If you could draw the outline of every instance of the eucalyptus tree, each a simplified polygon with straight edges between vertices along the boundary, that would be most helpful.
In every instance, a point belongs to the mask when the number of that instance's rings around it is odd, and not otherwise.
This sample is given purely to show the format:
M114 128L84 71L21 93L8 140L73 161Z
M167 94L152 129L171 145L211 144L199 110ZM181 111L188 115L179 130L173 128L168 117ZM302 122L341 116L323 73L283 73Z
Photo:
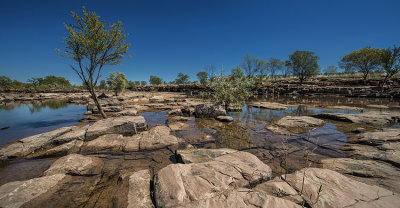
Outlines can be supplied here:
M350 71L357 71L363 73L363 79L366 80L369 73L378 68L381 62L381 58L380 54L382 53L382 49L376 49L369 47L365 47L365 48L358 50L356 50L344 56L339 63L339 66L349 72Z
M272 79L276 79L276 76L279 70L280 72L283 68L284 64L284 62L283 62L279 59L278 58L270 57L268 64L268 70Z
M381 69L386 73L382 86L393 76L400 71L400 47L396 47L394 44L393 48L383 49L380 54L380 59Z
M62 52L58 49L58 54L64 57L70 58L76 62L76 65L72 66L71 67L83 82L86 88L89 92L103 118L106 118L106 114L104 113L96 95L95 87L100 77L102 68L107 65L118 65L121 63L121 59L125 57L130 44L125 41L128 35L123 33L122 22L119 22L107 25L101 21L99 16L94 12L87 11L85 7L83 7L83 16L81 17L76 13L72 11L72 16L74 19L74 24L63 24L68 32L68 36L63 40L67 47Z
M157 76L151 75L149 81L150 84L153 85L160 85L162 84L162 80L161 78Z
M314 55L314 52L308 51L296 51L289 56L290 66L293 70L293 74L298 77L299 81L299 83L301 86L304 80L319 73L319 66L317 62L319 59L319 57Z
M127 86L127 80L124 74L120 72L112 72L107 79L107 83L112 90L115 94L115 96L118 96L119 93L123 92L123 91Z
M181 73L179 73L177 79L175 79L175 83L178 84L185 84L189 83L189 75Z
M237 66L237 67L231 70L230 78L231 77L237 79L244 77L244 73L240 66Z
M208 77L208 73L203 71L199 72L196 74L196 75L199 81L202 85L205 85L207 82Z

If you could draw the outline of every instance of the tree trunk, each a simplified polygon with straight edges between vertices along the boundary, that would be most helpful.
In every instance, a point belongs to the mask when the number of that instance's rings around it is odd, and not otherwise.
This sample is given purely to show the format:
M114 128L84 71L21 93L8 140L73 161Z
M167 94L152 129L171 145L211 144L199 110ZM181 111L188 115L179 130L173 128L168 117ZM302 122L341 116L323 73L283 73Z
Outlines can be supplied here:
M368 75L368 71L364 71L363 74L363 80L365 81L366 80Z
M104 119L108 118L107 117L102 108L100 103L99 102L94 90L89 90L91 94L92 98L94 101L98 109L98 110Z

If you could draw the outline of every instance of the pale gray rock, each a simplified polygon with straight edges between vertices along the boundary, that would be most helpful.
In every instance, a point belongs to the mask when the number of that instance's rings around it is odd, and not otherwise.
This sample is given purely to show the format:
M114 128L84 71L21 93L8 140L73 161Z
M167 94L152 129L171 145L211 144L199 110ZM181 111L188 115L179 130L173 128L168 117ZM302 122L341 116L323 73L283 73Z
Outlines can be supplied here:
M249 106L259 108L267 109L272 110L276 110L280 111L283 110L287 110L288 108L288 106L283 104L278 103L266 102L256 102L254 103L250 103Z
M223 155L232 153L237 152L237 150L225 148L217 149L201 149L187 148L189 149L179 150L176 151L176 155L179 161L186 164L193 163L198 163L210 161L218 157Z
M217 119L216 120L223 122L231 122L235 120L231 117L229 116L219 116L215 118Z
M211 161L202 163L180 164L172 164L162 169L156 174L154 180L156 207L169 207L184 206L190 203L198 203L203 200L211 200L216 197L231 190L243 187L248 187L267 180L271 178L272 172L269 166L260 161L256 156L246 152L236 152L218 157Z
M147 125L145 120L143 116L123 116L121 117L114 117L101 120L96 122L91 126L88 129L86 133L86 141L92 140L102 135L109 134L121 134L125 136L130 136L138 133L147 129Z
M312 114L313 117L327 119L340 121L353 123L370 125L375 126L382 126L394 123L400 120L400 113L394 112L384 112L368 111L370 112L366 112L358 114L352 114L330 113L324 113L313 115Z
M56 174L63 174L83 176L92 175L96 175L100 174L103 166L103 162L100 158L80 155L81 154L71 154L60 158L53 163L48 170L43 173L44 176L48 176Z
M66 175L64 174L56 174L52 175L36 178L24 181L18 181L12 182L5 184L0 187L0 207L9 208L16 208L20 207L24 204L36 198L45 193L53 187L57 185Z
M348 158L330 158L321 160L322 167L328 169L333 170L346 175L358 181L372 185L377 185L384 188L395 192L400 193L400 181L398 180L400 177L400 169L386 163L372 160L359 160Z

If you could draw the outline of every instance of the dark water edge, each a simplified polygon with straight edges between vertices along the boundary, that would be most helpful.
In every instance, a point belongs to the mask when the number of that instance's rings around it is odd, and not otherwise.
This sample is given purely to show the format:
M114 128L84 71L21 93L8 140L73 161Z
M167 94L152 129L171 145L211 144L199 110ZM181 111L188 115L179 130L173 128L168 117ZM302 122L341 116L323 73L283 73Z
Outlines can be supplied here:
M19 139L53 130L59 128L67 126L72 126L77 124L80 120L86 117L82 114L86 111L86 106L69 104L65 101L56 100L52 101L47 101L27 104L25 103L9 103L4 105L0 105L0 128L5 127L9 128L0 131L0 145L4 145L8 143Z

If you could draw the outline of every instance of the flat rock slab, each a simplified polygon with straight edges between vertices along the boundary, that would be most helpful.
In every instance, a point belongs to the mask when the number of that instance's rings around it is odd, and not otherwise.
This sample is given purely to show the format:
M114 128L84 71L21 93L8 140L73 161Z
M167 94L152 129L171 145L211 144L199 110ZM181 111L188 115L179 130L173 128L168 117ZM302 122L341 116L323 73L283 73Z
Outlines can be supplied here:
M286 175L286 182L298 192L311 207L323 208L328 207L382 207L395 208L400 204L400 197L391 191L375 186L368 185L349 178L337 172L328 169L312 168L305 168L294 173ZM319 190L323 190L320 193ZM317 196L319 196L317 201Z
M53 175L46 176L23 181L18 181L12 182L5 184L0 187L0 207L15 208L20 207L27 202L31 201L32 199L36 198L45 193L53 187L57 185L57 183L61 181L66 175L64 174L55 174Z
M288 116L284 117L279 120L274 124L267 126L267 129L273 132L281 134L299 133L306 132L308 128L309 129L315 127L321 127L325 123L323 120L307 116Z
M138 133L147 129L147 125L145 120L143 116L124 116L120 117L113 117L98 121L88 128L86 135L86 141L89 141L106 134L121 134L125 136L130 136Z
M0 149L0 154L2 154L8 157L9 159L20 158L24 157L28 155L37 151L41 150L47 146L51 146L53 143L53 139L66 133L72 131L73 127L64 127L55 130L40 134L21 139L15 142L5 146Z
M185 204L177 207L184 208L197 208L201 207L214 208L222 208L224 207L229 208L234 207L241 208L245 208L263 207L267 208L272 207L281 208L301 208L301 206L294 203L288 200L269 195L264 194L250 189L244 188L240 188L228 191L214 197L196 201Z
M46 176L57 174L79 175L80 176L96 175L100 174L103 166L103 161L96 157L85 156L77 154L71 154L60 158L51 165L49 169L42 174Z
M210 161L218 157L223 155L232 153L237 152L237 150L225 148L220 148L222 149L193 149L177 150L176 153L178 160L178 161L182 162L186 164L193 163L200 163Z
M348 156L363 159L379 160L382 161L389 163L395 166L396 167L400 168L400 145L395 145L399 143L397 142L390 145L391 144L384 144L393 148L391 149L387 149L381 148L385 145L374 147L375 146L365 145L354 144L347 146L343 147L343 150L347 151Z
M377 185L389 190L400 193L400 180L399 182L400 174L400 169L393 166L389 164L377 161L371 160L359 160L348 158L330 158L321 160L322 166L324 168L336 171L349 176L356 180L372 185Z
M283 110L287 110L288 108L288 106L283 104L278 103L266 102L256 102L254 103L250 103L249 106L259 108L267 109L272 110L276 110L280 111Z
M119 178L118 183L118 191L116 191L113 197L113 207L119 207L124 208L122 207L131 208L137 207L146 208L150 208L154 207L151 198L150 188L151 180L151 176L150 172L147 168L146 170L141 170L136 172L132 172L122 173Z
M189 127L189 124L181 122L170 122L172 123L168 123L168 127L173 131L180 131L185 129Z
M231 122L235 120L231 117L229 116L218 116L217 118L216 116L216 120L224 122Z
M311 116L318 118L327 119L346 122L376 126L382 126L394 123L400 120L400 113L394 112L383 112L369 111L371 112L366 112L358 114L352 114L330 113L324 113L313 115Z
M185 206L186 204L209 199L216 197L227 191L242 187L251 186L271 178L272 174L270 167L263 163L255 156L246 152L236 152L218 157L211 161L202 163L180 164L172 164L160 170L155 176L154 182L155 192L155 199L157 207L168 207Z
M112 114L114 115L111 116L115 117L128 116L136 116L137 114L137 110L132 108L128 109Z
M356 137L350 138L350 142L376 146L377 145L381 145L390 142L400 142L400 129L383 129L382 131L368 132L361 134Z
M142 133L142 134L138 135L139 138L140 136L139 145L139 149L142 150L151 150L164 148L168 146L175 145L179 144L181 141L181 139L174 136L170 134L171 130L171 129L166 126L157 126L152 128L148 131Z
M287 183L280 178L276 177L278 178L273 179L273 180L262 183L253 188L253 190L267 195L275 196L294 202L294 203L302 205L304 201L304 199L300 196L299 195L297 191Z
M107 134L99 137L93 140L84 143L84 144L81 148L81 152L86 152L84 153L93 152L108 152L106 151L115 152L121 152L124 141L124 137L120 134Z
M27 158L43 158L56 157L63 156L74 153L78 153L80 150L84 142L81 140L74 140L67 143L42 151L41 151L28 155Z
M64 134L53 139L53 143L56 145L62 144L75 140L84 140L86 132L89 127L89 125L86 125L82 127L73 127L70 132L68 132Z
M125 137L119 134L107 134L85 143L81 148L81 152L105 152L109 151L114 152L133 152L143 150L152 150L164 148L168 146L180 144L181 139L174 136L170 134L171 129L166 126L155 126L146 131L140 133L132 136Z

